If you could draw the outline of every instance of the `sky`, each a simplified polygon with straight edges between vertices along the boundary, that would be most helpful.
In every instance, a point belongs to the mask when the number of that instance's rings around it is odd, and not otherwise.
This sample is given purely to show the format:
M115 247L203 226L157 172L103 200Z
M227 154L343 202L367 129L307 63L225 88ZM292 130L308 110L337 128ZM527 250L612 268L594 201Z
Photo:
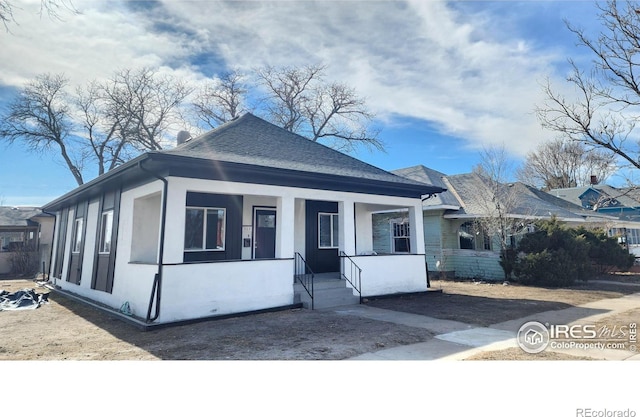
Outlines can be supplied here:
M522 162L527 153L554 135L539 126L533 110L544 102L542 85L548 79L560 89L566 88L567 58L588 63L587 50L576 46L575 36L566 28L565 19L595 35L599 29L594 1L430 1L420 0L398 1L225 1L189 0L126 1L72 0L78 14L62 11L60 20L38 15L40 0L14 0L14 17L17 23L9 25L10 32L0 32L0 110L27 81L42 73L64 73L75 86L110 77L118 69L148 66L197 84L231 68L246 70L265 65L288 66L322 62L327 66L327 78L352 86L374 113L387 152L359 150L353 156L387 171L421 164L449 175L470 172L479 161L482 149L504 146L515 166ZM0 205L43 205L78 186L54 150L36 155L17 142L10 146L0 142Z

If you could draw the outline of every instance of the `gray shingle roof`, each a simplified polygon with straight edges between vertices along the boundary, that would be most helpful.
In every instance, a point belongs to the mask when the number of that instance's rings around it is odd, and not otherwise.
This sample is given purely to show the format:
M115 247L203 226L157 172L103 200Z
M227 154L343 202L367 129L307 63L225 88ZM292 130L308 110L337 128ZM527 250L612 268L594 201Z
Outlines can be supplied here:
M640 207L640 191L635 188L617 188L604 184L596 185L581 187L554 189L550 190L549 193L555 196L562 198L575 204L581 205L582 203L579 197L589 189L593 189L600 193L603 198L611 198L616 200L621 205L627 207Z
M171 150L163 151L163 153L188 157L253 165L321 174L327 174L405 184L423 184L393 174L330 148L283 129L251 114L247 113L211 131L193 139Z
M562 219L579 221L583 219L597 214L562 199L518 182L510 184L500 184L497 198L503 208L508 208L509 215L529 217L540 217L544 218L554 216ZM446 181L462 201L463 208L450 214L478 216L486 215L487 211L495 207L495 202L491 198L494 194L487 179L475 173L446 176Z
M32 207L10 207L2 206L0 209L0 227L24 227L38 224L30 219L43 215L42 211L38 208Z
M447 185L444 180L445 174L422 165L421 165L390 171L395 174L412 180L447 189ZM452 192L448 190L441 193L437 194L423 202L423 206L427 207L432 206L451 206L460 207L461 204Z

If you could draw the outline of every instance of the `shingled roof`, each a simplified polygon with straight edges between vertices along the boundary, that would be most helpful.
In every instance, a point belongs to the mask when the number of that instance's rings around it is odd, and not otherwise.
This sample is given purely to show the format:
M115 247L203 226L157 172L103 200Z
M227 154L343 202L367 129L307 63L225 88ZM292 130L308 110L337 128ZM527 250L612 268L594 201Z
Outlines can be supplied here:
M99 196L104 192L126 184L139 183L154 178L171 176L306 188L416 198L445 191L440 187L408 179L386 171L274 125L249 113L247 113L213 130L179 145L174 149L148 152L81 186L46 205L44 210L56 210L64 206Z
M424 201L423 205L426 209L428 207L435 208L446 208L451 209L460 207L461 204L453 193L448 189L444 179L446 176L444 173L434 170L423 165L416 166L390 171L397 175L413 180L443 188L447 191L435 195L431 198Z
M211 131L163 153L188 157L236 163L319 174L325 174L403 184L424 185L423 183L407 179L371 165L270 123L250 113L247 113Z
M500 203L509 209L508 216L546 218L554 216L565 221L583 221L587 218L609 218L562 199L519 182L506 184L500 184L498 200L505 200ZM450 213L447 217L456 217L483 216L491 208L486 206L494 203L490 200L494 193L490 188L488 180L480 175L475 173L453 175L446 177L446 181L460 198L463 204L460 210Z
M50 216L43 213L39 208L33 207L16 207L0 206L0 227L19 228L23 227L36 226L39 224L31 219L37 217Z

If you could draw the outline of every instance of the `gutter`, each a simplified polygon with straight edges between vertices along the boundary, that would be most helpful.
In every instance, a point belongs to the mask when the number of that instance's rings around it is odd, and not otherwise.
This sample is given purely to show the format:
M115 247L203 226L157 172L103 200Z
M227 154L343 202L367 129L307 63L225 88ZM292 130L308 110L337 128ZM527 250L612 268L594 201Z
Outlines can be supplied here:
M154 321L159 317L160 311L162 280L164 261L164 247L165 239L166 217L166 213L168 186L168 180L157 173L146 168L141 164L147 159L138 161L138 167L143 171L149 174L163 182L162 207L160 239L158 266L157 273L155 274L148 307L146 319L147 324ZM155 303L155 309L153 317L150 315Z

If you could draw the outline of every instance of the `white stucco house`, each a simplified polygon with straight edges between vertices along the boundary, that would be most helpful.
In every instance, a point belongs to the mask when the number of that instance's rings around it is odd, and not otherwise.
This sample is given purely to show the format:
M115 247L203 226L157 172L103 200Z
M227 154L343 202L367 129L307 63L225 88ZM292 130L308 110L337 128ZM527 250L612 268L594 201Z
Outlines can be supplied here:
M305 275L342 272L341 279L356 265L361 274L357 290L364 296L427 290L422 215L422 199L443 189L398 176L287 131L248 113L205 134L165 151L148 152L47 204L43 209L56 215L51 281L60 290L116 310L126 304L133 316L142 322L158 324L284 307L295 305L294 276L301 266ZM396 255L373 256L372 212L398 209L406 211L411 221L411 251Z

